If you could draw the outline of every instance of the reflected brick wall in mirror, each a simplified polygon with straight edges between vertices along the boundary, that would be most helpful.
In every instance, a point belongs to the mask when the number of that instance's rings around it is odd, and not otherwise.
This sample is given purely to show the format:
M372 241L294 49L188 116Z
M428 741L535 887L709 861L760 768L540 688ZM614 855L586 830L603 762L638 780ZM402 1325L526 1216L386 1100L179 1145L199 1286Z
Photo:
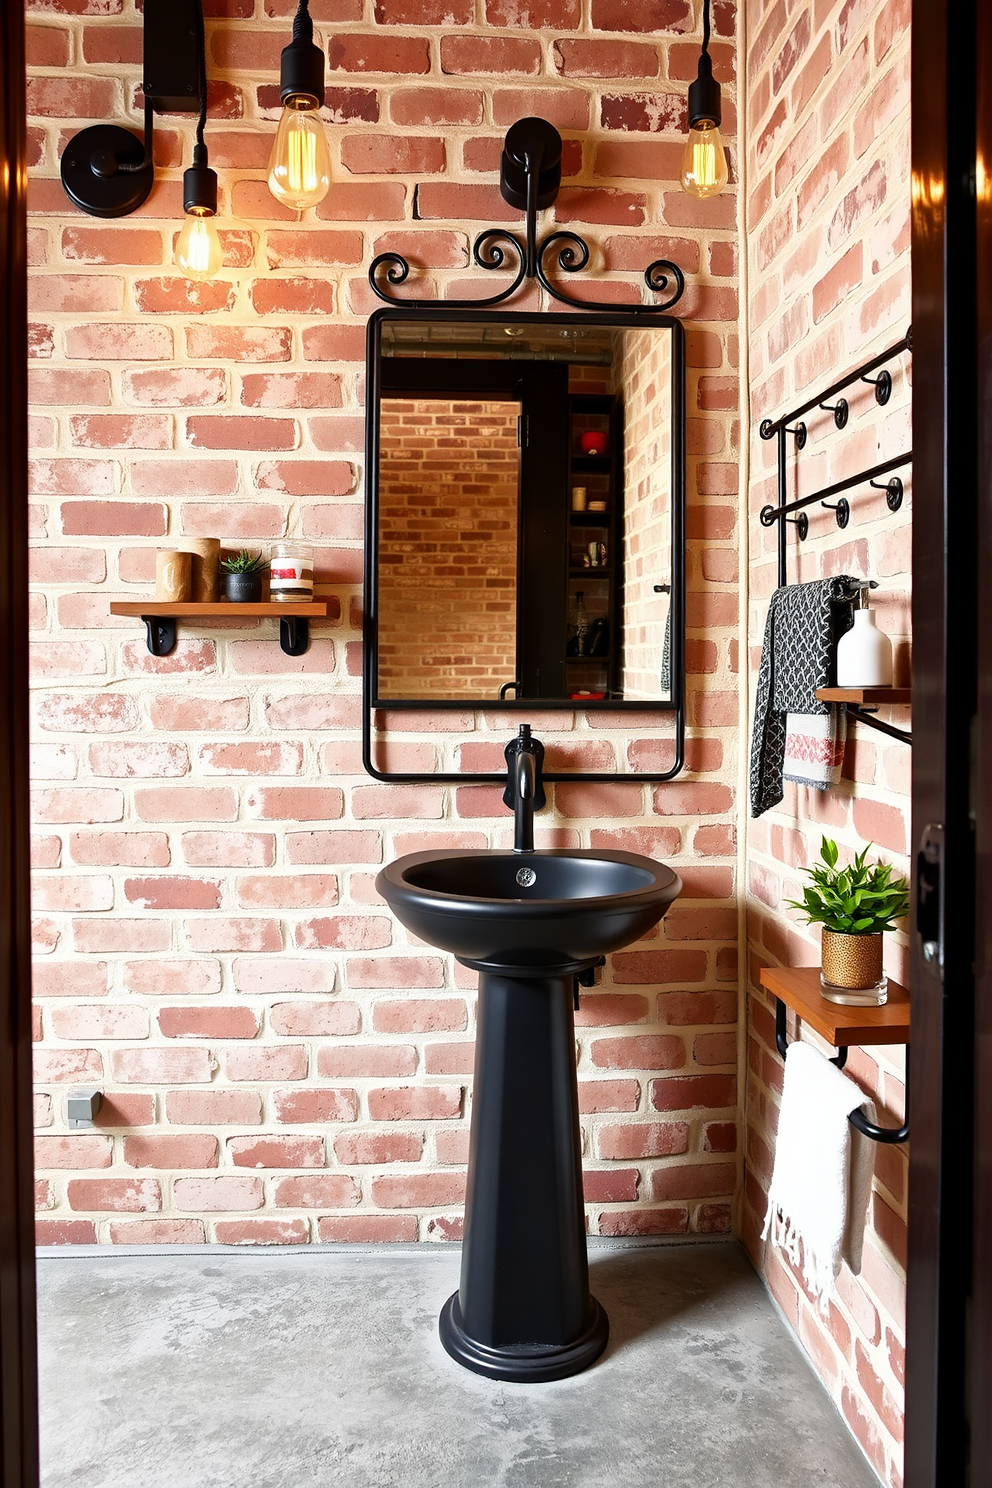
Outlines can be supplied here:
M380 695L385 698L496 697L501 686L515 678L517 612L518 403L386 399L381 408L379 507L379 661Z

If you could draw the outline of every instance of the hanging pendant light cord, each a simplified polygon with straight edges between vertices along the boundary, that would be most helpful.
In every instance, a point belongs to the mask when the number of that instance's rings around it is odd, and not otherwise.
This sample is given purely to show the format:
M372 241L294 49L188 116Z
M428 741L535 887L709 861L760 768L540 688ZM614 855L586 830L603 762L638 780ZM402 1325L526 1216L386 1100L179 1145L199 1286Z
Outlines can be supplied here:
M202 1L196 5L196 19L200 100L200 111L197 125L193 156L193 165L206 165L208 161L207 149L204 136L207 113L207 87L205 49L205 30Z
M702 53L708 52L710 37L710 0L704 0L703 11L703 30Z
M293 22L293 41L313 42L313 23L309 11L309 0L300 0Z

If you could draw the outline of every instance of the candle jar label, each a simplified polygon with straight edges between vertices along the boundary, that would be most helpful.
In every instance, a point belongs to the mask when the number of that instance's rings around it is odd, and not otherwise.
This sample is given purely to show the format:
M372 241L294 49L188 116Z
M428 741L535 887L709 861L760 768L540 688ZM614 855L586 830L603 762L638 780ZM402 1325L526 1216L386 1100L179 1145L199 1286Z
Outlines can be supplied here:
M313 560L312 551L299 545L277 544L273 550L269 566L270 596L273 601L284 601L309 602L313 596Z

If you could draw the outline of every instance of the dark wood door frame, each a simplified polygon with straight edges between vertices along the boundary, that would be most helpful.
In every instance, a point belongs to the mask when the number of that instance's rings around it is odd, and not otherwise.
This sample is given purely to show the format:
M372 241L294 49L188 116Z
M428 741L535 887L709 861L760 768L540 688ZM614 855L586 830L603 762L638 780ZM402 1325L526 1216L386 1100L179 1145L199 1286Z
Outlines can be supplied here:
M992 1483L992 1109L992 897L992 586L989 581L992 574L992 179L986 176L976 184L977 376L976 388L978 540L975 551L979 576L977 630L979 664L974 787L976 827L975 1075L974 1212L969 1333L974 1342L966 1381L970 1455L970 1483L976 1486ZM980 59L977 82L976 123L977 156L992 173L992 8L987 2L978 4L976 54Z
M914 706L913 840L917 909L912 955L913 1026L907 1342L906 1488L986 1488L991 1481L992 1300L990 1296L988 1171L992 1155L992 1020L990 827L992 820L992 554L990 547L989 401L992 384L988 277L992 260L986 200L981 247L976 233L976 158L992 162L992 130L989 125L990 18L988 0L913 0L912 75L914 446L913 606Z
M24 0L4 0L0 15L0 45L4 59L0 103L0 449L0 865L0 1475L5 1488L36 1488L38 1481L36 1332L34 1259L32 1132L27 702L27 372L24 33Z

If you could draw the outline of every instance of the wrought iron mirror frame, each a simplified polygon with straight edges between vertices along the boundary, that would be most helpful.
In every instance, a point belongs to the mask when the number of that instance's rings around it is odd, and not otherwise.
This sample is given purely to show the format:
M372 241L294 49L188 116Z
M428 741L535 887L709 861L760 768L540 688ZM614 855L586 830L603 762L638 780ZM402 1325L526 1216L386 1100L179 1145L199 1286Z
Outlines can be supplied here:
M674 716L673 765L665 772L593 771L544 772L545 781L660 782L674 778L684 767L685 723L685 332L680 320L666 316L647 321L629 312L566 314L522 311L511 317L429 301L422 307L380 309L369 317L367 338L366 473L362 695L362 757L366 773L385 783L438 784L505 783L505 772L400 772L380 769L373 761L373 713L503 710L511 722L513 715L536 711L617 712L634 715L670 713ZM666 700L488 699L395 700L378 698L378 561L381 364L381 327L385 322L422 323L429 318L436 322L493 324L562 325L668 329L672 334L671 418L672 542L671 586L671 695Z

